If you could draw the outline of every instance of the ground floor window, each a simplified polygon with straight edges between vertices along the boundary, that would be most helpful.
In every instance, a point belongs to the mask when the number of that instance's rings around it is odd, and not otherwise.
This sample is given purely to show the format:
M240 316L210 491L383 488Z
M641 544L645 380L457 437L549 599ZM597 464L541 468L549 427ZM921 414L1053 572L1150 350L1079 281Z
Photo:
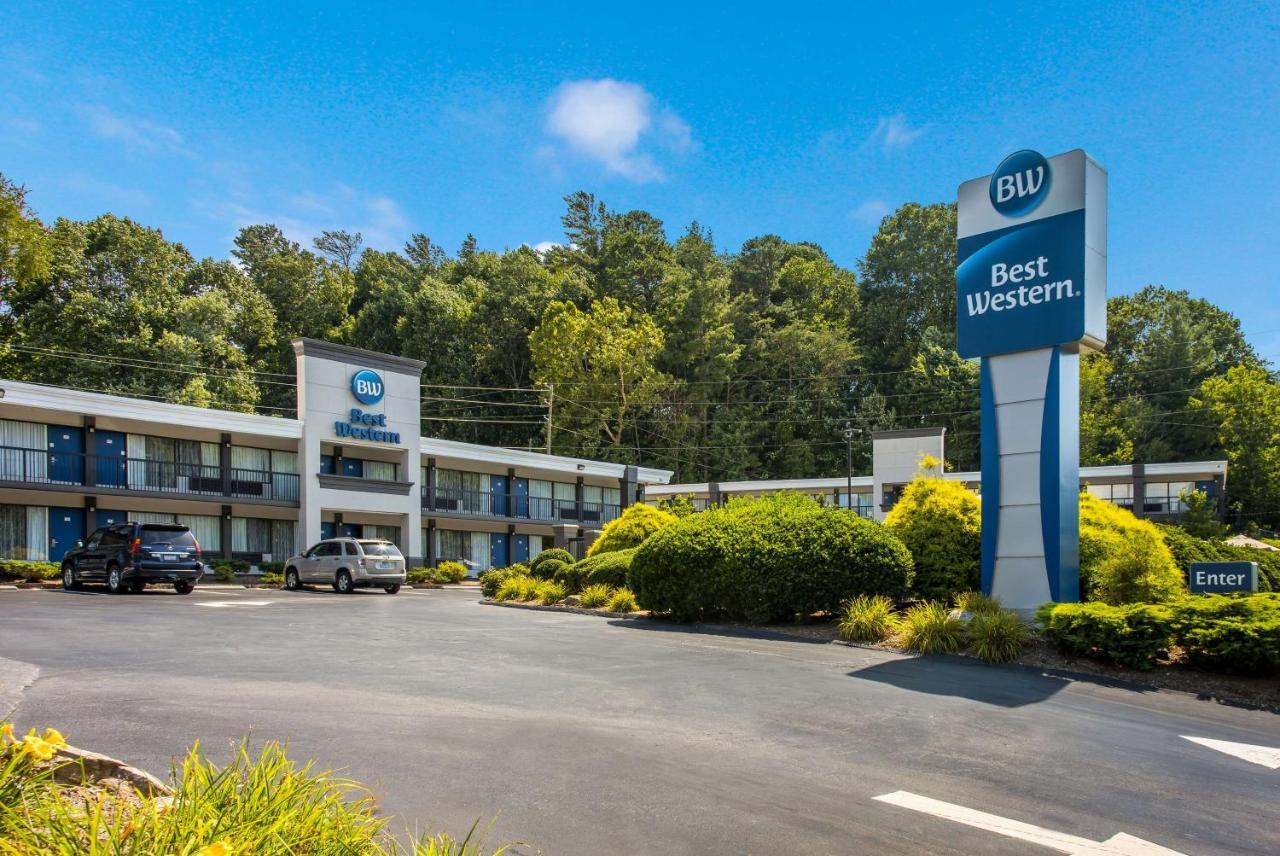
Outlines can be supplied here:
M369 524L364 524L362 530L364 538L390 541L399 547L400 535L400 527L396 526Z
M0 505L0 557L32 561L47 561L49 543L48 508L40 506Z
M294 521L236 517L232 521L232 553L260 554L264 556L271 556L272 560L283 561L293 554L294 546Z
M436 562L445 561L458 561L466 565L473 575L491 568L491 556L490 533L484 532L472 532L442 529L435 529L435 552Z
M221 521L218 516L163 513L157 512L131 511L125 512L127 520L138 523L173 524L185 525L189 528L205 554L218 554L222 552L221 533Z

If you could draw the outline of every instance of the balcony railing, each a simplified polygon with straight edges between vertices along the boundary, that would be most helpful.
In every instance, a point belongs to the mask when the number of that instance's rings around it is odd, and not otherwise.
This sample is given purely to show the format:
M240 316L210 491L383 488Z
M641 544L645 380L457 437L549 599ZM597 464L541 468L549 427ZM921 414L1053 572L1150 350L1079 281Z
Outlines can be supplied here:
M297 502L299 497L299 475L235 467L140 459L117 455L105 455L0 447L0 481L39 485L61 485L95 487L192 496L223 497Z
M517 495L507 496L484 491L437 488L432 494L425 486L422 490L423 509L428 513L434 511L485 517L500 517L555 522L605 523L618 517L621 510L619 504L591 502L576 503L570 499L557 499Z

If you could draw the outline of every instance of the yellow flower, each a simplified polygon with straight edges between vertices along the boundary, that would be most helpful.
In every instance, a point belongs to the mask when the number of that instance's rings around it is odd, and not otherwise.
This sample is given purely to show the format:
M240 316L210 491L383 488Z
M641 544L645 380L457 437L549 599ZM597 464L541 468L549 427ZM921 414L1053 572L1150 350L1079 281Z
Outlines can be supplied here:
M0 736L15 744L18 742L14 736L12 723L5 722L0 725Z
M56 753L56 749L50 744L33 734L29 734L23 738L23 744L22 749L23 753L28 755L38 761L46 761L51 759Z
M234 852L231 847L230 843L224 839L201 848L194 856L234 856Z
M67 746L65 739L59 731L51 727L46 729L43 738L45 741L58 748L63 748Z

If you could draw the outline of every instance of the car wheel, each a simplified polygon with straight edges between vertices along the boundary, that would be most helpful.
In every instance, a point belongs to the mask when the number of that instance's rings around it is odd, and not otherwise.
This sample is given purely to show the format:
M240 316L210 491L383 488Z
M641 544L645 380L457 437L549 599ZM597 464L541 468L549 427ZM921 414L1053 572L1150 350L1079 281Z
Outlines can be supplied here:
M62 583L65 590L75 590L81 587L80 583L76 580L74 568L71 563L64 563L62 569Z
M339 570L336 575L333 586L335 591L341 594L348 594L352 593L354 589L350 573L346 570Z
M107 579L107 587L109 592L113 594L121 594L126 593L127 589L121 569L115 565L108 568Z
M285 589L292 591L297 591L300 587L299 576L297 570L293 568L288 568L285 574Z
M384 589L387 593L392 595L397 594L401 587L399 584L394 584L392 585L384 586Z
M193 582L186 580L179 580L174 583L174 588L177 593L181 595L186 595L191 593L195 587Z

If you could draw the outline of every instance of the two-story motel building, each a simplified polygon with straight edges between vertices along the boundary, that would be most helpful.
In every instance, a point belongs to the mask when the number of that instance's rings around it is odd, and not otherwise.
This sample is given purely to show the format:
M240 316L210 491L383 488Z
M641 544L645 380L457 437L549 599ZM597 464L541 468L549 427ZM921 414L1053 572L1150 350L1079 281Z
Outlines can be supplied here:
M0 557L58 561L73 544L100 526L126 521L183 523L191 528L207 556L255 561L281 560L325 537L348 535L392 540L414 564L464 560L474 572L527 560L553 545L579 552L630 503L687 495L700 507L733 497L792 489L880 520L918 470L921 454L944 459L942 428L881 432L874 435L871 476L669 485L670 471L421 437L420 361L302 338L293 343L297 358L297 416L286 418L199 408L0 379ZM1225 461L1083 467L1081 484L1103 499L1131 508L1140 516L1171 517L1181 513L1180 492L1198 488L1220 498L1226 480ZM945 475L979 490L980 473L960 472Z
M310 339L294 341L297 363L297 417L285 418L192 407L0 379L0 557L60 561L65 551L97 527L127 520L183 523L192 529L206 556L280 561L326 536L349 535L394 540L413 564L464 559L475 572L529 559L552 545L578 549L650 485L669 481L671 472L420 436L421 362Z

